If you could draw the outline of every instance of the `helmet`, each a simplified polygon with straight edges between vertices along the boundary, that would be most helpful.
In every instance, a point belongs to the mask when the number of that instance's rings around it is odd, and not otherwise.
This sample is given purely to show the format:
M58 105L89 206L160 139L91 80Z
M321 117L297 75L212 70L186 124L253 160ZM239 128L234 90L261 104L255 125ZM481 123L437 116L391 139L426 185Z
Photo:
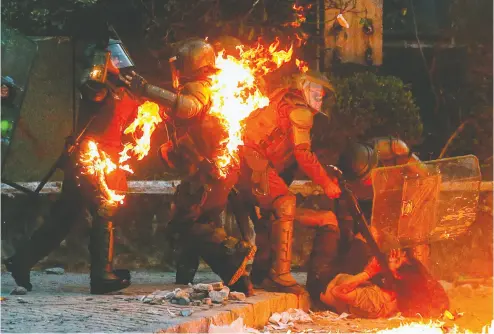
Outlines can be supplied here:
M363 143L355 143L350 145L348 149L343 152L339 159L338 166L341 170L345 178L351 181L358 180L362 180L368 177L373 168L375 168L378 164L378 156L376 151L373 146Z
M308 71L308 72L295 75L293 84L295 89L301 91L305 101L309 107L311 107L315 113L323 111L325 115L329 117L329 109L322 110L323 99L325 95L334 95L334 89L329 80L326 76L319 72L312 71Z
M212 44L216 52L217 53L218 53L224 50L225 54L233 56L239 58L240 56L240 50L236 47L244 44L237 38L231 36L225 35L226 36L221 36L216 39Z
M177 87L181 78L192 79L202 75L207 75L217 70L215 65L216 61L216 55L213 46L201 39L192 39L194 40L189 40L181 44L176 50L175 55L169 59L171 68L173 82L177 89Z

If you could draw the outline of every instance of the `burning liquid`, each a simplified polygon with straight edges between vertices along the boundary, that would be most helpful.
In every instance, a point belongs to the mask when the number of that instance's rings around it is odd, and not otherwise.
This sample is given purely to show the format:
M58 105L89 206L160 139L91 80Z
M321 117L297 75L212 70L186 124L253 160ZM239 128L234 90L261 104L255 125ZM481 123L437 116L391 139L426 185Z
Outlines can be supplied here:
M255 110L269 105L269 99L261 93L258 86L260 77L279 68L285 63L290 61L293 53L293 46L286 50L276 51L280 45L278 40L265 49L260 43L254 48L247 49L243 46L236 46L240 51L240 60L234 57L220 52L216 60L216 67L220 70L215 74L211 76L212 84L212 104L210 114L218 117L228 133L228 137L223 144L224 150L214 159L221 177L226 177L229 165L233 162L238 161L238 147L243 144L241 139L242 133L241 121L248 117Z
M156 127L162 120L159 114L159 106L155 103L147 101L139 106L136 118L124 131L125 134L135 134L139 129L140 136L133 136L135 142L125 144L123 149L120 153L120 157L118 163L113 162L108 154L98 148L98 144L94 141L90 140L82 152L79 161L83 167L83 174L89 175L95 178L102 195L109 204L122 203L126 195L120 195L110 188L105 177L118 168L133 174L133 171L128 163L133 155L138 160L142 160L148 153L150 149L150 139Z

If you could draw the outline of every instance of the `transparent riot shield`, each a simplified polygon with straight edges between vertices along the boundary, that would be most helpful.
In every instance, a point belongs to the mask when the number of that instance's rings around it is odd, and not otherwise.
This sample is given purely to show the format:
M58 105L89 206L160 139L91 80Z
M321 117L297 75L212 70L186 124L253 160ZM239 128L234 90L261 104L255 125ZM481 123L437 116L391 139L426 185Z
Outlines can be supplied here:
M14 134L20 118L20 112L27 88L31 70L37 51L37 44L33 41L12 28L2 23L1 28L1 90L2 94L1 107L1 164L3 170L8 157L9 150L11 146Z
M372 224L380 233L383 239L382 252L392 248L402 248L456 237L466 232L475 220L478 205L481 177L478 159L472 155L464 156L405 165L373 169L372 175L374 196L372 214Z

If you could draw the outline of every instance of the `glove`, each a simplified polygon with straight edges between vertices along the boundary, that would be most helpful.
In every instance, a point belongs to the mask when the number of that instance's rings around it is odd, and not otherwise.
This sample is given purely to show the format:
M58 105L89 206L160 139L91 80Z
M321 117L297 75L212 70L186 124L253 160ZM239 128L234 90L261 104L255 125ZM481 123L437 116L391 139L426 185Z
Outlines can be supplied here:
M333 181L329 183L324 187L324 191L326 195L329 199L339 198L341 194L341 190L337 182L338 181Z
M373 257L369 262L364 271L366 273L370 276L368 277L371 278L375 276L380 272L381 272L381 267L376 257Z
M147 83L147 81L141 76L134 71L131 71L131 73L125 76L125 82L133 93L140 96L144 95L145 90Z

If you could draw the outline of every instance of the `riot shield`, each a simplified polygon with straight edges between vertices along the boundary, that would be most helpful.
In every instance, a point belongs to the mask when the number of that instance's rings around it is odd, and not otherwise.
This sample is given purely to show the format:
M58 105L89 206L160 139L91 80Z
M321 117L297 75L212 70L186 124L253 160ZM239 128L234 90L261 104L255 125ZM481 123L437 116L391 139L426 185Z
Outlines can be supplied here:
M1 87L2 94L1 107L1 163L3 171L6 162L13 138L14 133L20 118L20 112L27 88L31 70L37 51L37 44L14 29L2 23L1 26L1 76L2 80Z
M403 248L425 243L454 238L466 232L475 220L478 205L481 177L478 159L472 155L398 166L377 168L372 172L372 176L374 196L372 214L372 224L380 233L383 239L381 250L385 251L391 248ZM427 174L417 175L416 169L426 170Z

